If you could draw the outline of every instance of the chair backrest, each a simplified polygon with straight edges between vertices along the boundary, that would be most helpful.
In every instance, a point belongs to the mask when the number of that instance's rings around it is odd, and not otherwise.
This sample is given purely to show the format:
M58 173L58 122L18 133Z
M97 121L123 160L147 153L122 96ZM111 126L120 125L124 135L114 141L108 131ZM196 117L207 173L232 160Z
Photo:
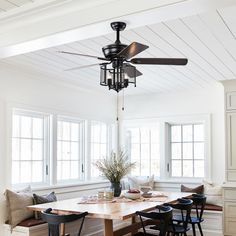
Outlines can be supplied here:
M181 215L181 222L180 224L185 228L183 229L187 230L188 224L190 220L190 216L192 207L193 205L193 201L190 199L177 199L177 201L173 204L166 204L172 207L174 209L178 209L180 211ZM175 231L175 227L173 223L173 228Z
M160 232L159 236L165 236L167 231L168 226L172 218L172 208L169 206L156 206L157 211L149 212L143 212L137 211L136 213L140 218L144 234L145 235L146 235L146 231L145 226L148 225L154 225L152 224L158 225L158 228ZM147 221L145 223L144 221L144 217Z
M203 194L192 194L191 199L193 202L194 207L196 211L196 215L201 222L203 214L205 208L206 202L206 196Z
M48 223L48 235L51 236L60 236L60 225L65 223L74 221L80 219L82 219L82 221L79 228L78 233L77 235L80 236L84 221L85 216L89 213L88 212L84 212L79 214L61 215L59 215L52 213L52 209L50 208L46 210L41 212L41 215L42 219Z

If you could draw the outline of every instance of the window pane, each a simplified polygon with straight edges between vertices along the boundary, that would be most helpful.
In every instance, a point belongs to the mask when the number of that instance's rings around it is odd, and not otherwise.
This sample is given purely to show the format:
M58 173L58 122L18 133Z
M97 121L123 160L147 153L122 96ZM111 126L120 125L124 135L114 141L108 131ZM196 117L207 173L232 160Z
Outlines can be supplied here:
M140 156L140 145L138 144L132 144L131 147L131 155L132 159L138 159Z
M150 171L149 170L150 163L148 161L144 160L141 159L141 176L149 176Z
M69 160L70 158L70 143L65 141L63 141L62 144L62 159L65 160Z
M192 143L183 143L183 159L192 159L193 157L193 147Z
M183 142L190 141L192 141L193 137L192 132L192 125L183 125Z
M74 141L78 141L79 135L79 125L75 123L72 123L71 126L71 140Z
M42 139L43 137L43 122L42 118L33 118L33 138L38 138Z
M67 180L65 179L70 179L70 162L68 161L62 161L62 179Z
M57 179L60 180L62 179L62 162L61 161L57 161Z
M26 139L22 139L21 142L21 151L20 156L21 154L21 160L31 160L31 140Z
M19 139L14 138L12 141L12 160L19 160L20 158L20 143Z
M43 165L46 158L50 158L46 154L49 153L47 149L49 144L48 136L49 130L43 130L49 127L47 124L48 120L48 116L42 114L42 113L22 111L15 110L13 115L12 130L12 161L12 184L27 183L27 184L34 183L42 183L44 180L44 170ZM18 138L14 138L15 135Z
M19 137L20 135L20 116L17 115L13 115L13 119L12 123L13 121L12 127L13 137Z
M38 161L34 161L32 164L32 182L41 182L43 181L42 170L42 162Z
M132 175L137 176L139 176L141 174L140 169L140 160L138 159L134 160L136 159L132 159L132 162L136 163L135 168L132 169Z
M181 142L181 128L180 124L179 126L174 126L176 125L172 126L171 127L171 141L174 142Z
M194 174L195 172L194 176L197 177L204 177L204 163L203 159L202 161L198 161L198 160L193 163L195 163Z
M78 143L71 143L71 159L76 160L80 159L79 158L79 148Z
M43 160L43 142L40 140L33 140L32 153L33 154L32 157L33 160Z
M101 144L100 146L101 150L101 154L100 158L105 158L107 154L106 146L108 145L104 144Z
M139 129L137 128L132 128L134 129L130 129L131 133L131 142L134 143L139 143L140 142L140 138Z
M172 143L171 151L172 155L172 159L181 159L181 143Z
M199 125L194 125L194 141L204 141L204 126L201 124L197 124Z
M151 146L151 158L158 158L160 154L159 144L157 143L152 143Z
M183 163L183 177L193 177L193 161L188 160L184 160Z
M76 161L71 161L71 178L74 179L78 179L79 177L79 163Z
M101 141L102 143L106 143L107 141L107 129L106 125L101 125Z
M15 184L20 183L20 162L18 161L13 161L12 164L12 183Z
M197 159L204 159L205 154L204 153L204 143L195 143L194 146L194 158Z
M31 162L29 161L22 161L21 164L20 175L21 179L21 183L27 183L31 182Z
M182 173L181 175L181 161L172 160L172 169L171 167L172 171L172 176L175 177L181 177Z
M141 138L141 143L149 143L149 129L145 128L141 128L140 130Z
M21 137L27 138L31 138L31 134L32 128L31 130L32 125L31 127L32 123L32 119L31 117L21 116Z
M151 162L151 173L152 173L156 176L160 176L160 162L158 158L154 159L152 159Z
M68 122L62 122L62 132L63 130L62 135L62 139L64 140L68 140L66 141L70 140L70 123Z
M146 162L148 158L149 160L150 155L149 144L142 144L141 149L141 160L144 159L146 159Z

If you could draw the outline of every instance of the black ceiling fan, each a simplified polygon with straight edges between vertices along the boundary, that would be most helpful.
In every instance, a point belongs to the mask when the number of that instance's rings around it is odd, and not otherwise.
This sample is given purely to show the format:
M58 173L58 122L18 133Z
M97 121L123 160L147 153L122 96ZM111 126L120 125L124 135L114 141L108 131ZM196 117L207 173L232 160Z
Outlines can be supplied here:
M116 33L116 39L115 43L104 46L102 49L104 57L95 56L72 52L60 51L62 53L79 56L83 56L97 59L103 62L93 64L80 66L68 69L66 71L76 70L90 67L100 65L101 69L101 85L109 86L109 89L113 89L119 92L123 88L127 87L129 83L134 83L136 87L136 77L143 74L135 68L132 64L137 65L186 65L188 61L186 58L132 58L135 56L150 47L148 46L137 42L133 42L129 45L122 44L120 40L120 31L123 31L126 27L126 23L122 22L112 22L111 27ZM109 64L112 67L108 68ZM132 81L128 79L134 79Z

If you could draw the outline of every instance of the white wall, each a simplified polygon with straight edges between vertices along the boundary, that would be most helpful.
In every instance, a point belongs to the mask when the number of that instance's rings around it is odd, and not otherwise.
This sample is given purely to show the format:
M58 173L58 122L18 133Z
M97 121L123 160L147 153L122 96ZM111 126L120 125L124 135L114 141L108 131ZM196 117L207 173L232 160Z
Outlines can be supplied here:
M121 122L126 119L153 118L161 118L173 116L182 116L206 114L211 114L211 158L212 182L221 183L224 181L225 150L224 125L224 99L223 86L219 83L214 87L204 90L194 90L182 92L165 94L159 95L153 94L138 96L127 96L125 99L125 112L120 111Z
M10 158L7 154L7 139L8 141L7 134L7 111L10 107L18 104L23 107L28 107L34 109L38 109L48 112L53 111L54 114L58 113L70 115L75 115L81 118L99 120L114 123L116 115L116 101L112 96L95 93L94 91L90 92L83 91L81 90L54 84L50 82L37 77L22 71L17 71L12 67L7 66L0 69L0 225L5 219L5 203L3 193L6 188L9 185L6 177L7 167L7 158ZM0 227L0 235L3 235L2 231L2 227Z

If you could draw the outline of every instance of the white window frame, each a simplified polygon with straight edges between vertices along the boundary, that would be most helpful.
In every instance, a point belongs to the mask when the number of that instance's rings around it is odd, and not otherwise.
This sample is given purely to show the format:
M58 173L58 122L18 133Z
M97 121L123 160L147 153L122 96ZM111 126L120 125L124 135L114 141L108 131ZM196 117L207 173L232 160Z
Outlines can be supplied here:
M54 133L53 139L54 145L53 145L55 156L54 154L53 163L53 182L57 185L76 183L80 182L84 182L85 178L85 171L86 147L86 133L87 121L84 119L82 119L72 116L57 115L54 120L54 129L57 129ZM83 122L81 133L82 131L82 139L78 142L80 142L81 151L80 149L79 152L81 157L80 160L81 162L79 167L81 171L79 171L79 178L74 179L60 180L57 179L57 149L58 135L57 137L58 131L58 123L59 121L79 123Z
M194 115L185 115L161 117L149 118L124 120L122 123L121 134L121 143L122 147L125 147L126 141L125 135L127 127L134 127L140 125L146 125L155 123L159 123L160 137L160 178L155 177L155 179L159 181L176 182L200 182L203 178L191 177L193 178L185 177L171 177L170 173L170 169L168 166L168 164L170 168L170 145L169 139L170 140L169 124L181 124L200 123L204 124L205 144L204 174L204 179L211 180L212 176L211 167L211 114L198 114Z
M111 141L112 135L111 131L112 127L107 123L102 121L96 120L91 120L87 123L89 124L88 133L89 133L88 146L89 149L87 155L88 153L88 161L89 159L88 167L89 167L87 171L88 175L88 179L93 180L95 179L93 177L92 179L91 170L90 166L93 165L92 162L91 150L92 144L92 139L91 141L92 135L91 137L92 131L92 122L97 122L105 125L106 127L106 137L107 141L106 146L106 156L105 158L110 156L111 151L112 147L111 149L112 142ZM95 177L98 178L102 179L104 177L99 176Z
M166 147L165 159L167 160L166 165L166 171L167 169L166 177L171 180L173 179L176 180L185 181L187 180L200 181L203 179L207 179L211 180L211 147L210 143L211 143L210 137L211 131L211 116L209 115L198 115L194 116L190 116L176 117L165 119L164 124L166 128L166 136L165 140L167 149ZM171 146L170 139L171 141L170 132L171 134L170 129L171 125L187 125L190 124L203 124L204 126L204 150L205 154L204 163L204 177L172 177L171 174Z
M160 132L161 127L158 119L139 119L137 120L125 120L123 123L123 128L121 134L122 139L121 142L124 149L128 151L129 157L130 155L128 148L129 150L129 147L127 147L126 133L129 128L136 128L147 127L151 127L156 126L159 130L159 139L161 142L160 136L161 138L161 130ZM160 149L160 177L161 175L161 169L163 168L163 164L161 160L161 143L159 143ZM152 173L151 172L150 166L149 169L149 177ZM154 175L155 177L155 174Z
M10 164L9 162L10 168L10 174L9 178L12 186L15 187L23 187L27 185L32 185L36 187L47 186L49 185L50 181L50 171L49 173L50 165L50 134L51 116L50 114L38 111L18 108L13 108L11 113L11 117L10 119L11 125L9 131L10 143L9 148L10 148L9 152L10 156ZM30 182L14 184L12 182L12 162L13 162L12 158L12 154L13 124L13 119L12 121L13 115L28 116L38 118L43 118L44 126L43 134L44 144L43 142L44 147L43 172L43 181L38 183L36 182Z

